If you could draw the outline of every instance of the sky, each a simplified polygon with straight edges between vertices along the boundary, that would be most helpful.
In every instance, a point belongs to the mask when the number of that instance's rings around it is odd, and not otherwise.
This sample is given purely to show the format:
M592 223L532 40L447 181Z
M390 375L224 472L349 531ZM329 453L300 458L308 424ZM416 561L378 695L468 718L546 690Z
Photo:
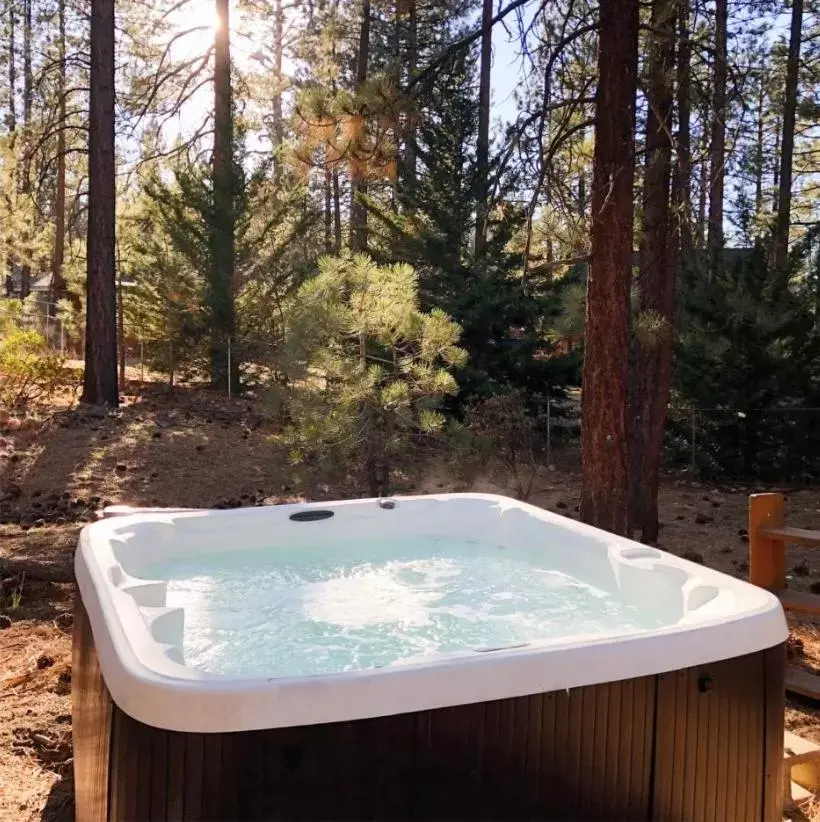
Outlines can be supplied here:
M495 26L493 33L493 62L491 75L492 91L492 117L494 125L514 121L517 115L513 94L519 73L517 40L512 41L503 26ZM213 29L217 22L213 0L190 0L169 20L180 32L194 27L198 29L176 41L171 53L173 60L184 60L204 53L213 42ZM192 134L212 109L212 87L204 86L183 108L179 116L169 123L166 135L171 140L178 134L185 135ZM231 1L231 27L234 32L231 39L232 58L240 69L247 64L255 44L240 33L243 21L236 0ZM294 67L291 61L284 59L284 72L289 73Z

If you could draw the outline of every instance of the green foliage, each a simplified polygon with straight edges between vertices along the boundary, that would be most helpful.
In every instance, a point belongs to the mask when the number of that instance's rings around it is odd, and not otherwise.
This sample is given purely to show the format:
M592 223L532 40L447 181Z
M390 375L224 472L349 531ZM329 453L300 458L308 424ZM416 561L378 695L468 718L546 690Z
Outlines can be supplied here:
M514 241L524 222L523 210L508 203L491 213L488 241L479 259L471 251L477 174L474 147L477 131L477 104L473 55L465 50L443 66L422 98L423 107L417 134L418 173L412 183L405 180L399 191L400 211L369 204L381 245L374 253L380 260L409 262L418 272L421 305L426 311L439 306L463 327L462 342L471 354L468 363L457 373L461 405L470 398L518 389L531 397L548 392L559 393L561 386L578 379L578 358L557 356L544 319L556 314L558 288L553 281L536 282L526 291L521 282L522 257ZM500 201L516 181L503 176L498 179Z
M820 325L798 273L801 255L795 255L792 271L773 271L768 265L763 241L756 248L724 254L722 263L710 271L684 271L683 305L677 351L676 382L679 402L687 408L716 409L697 416L699 470L704 473L765 480L802 479L817 475L820 464L820 415L790 409L820 407ZM677 431L679 437L688 437L689 413L679 410L673 417L673 439L677 419L688 427Z
M513 480L517 499L529 499L540 464L543 450L536 419L530 414L522 396L518 392L487 397L470 406L465 415L466 428L471 435L464 458L471 460L486 468L487 464L494 460L500 461Z
M363 478L373 496L387 491L393 462L407 452L418 436L442 433L446 420L440 409L443 398L456 394L458 387L451 370L464 364L467 353L457 345L461 329L439 308L425 313L419 306L416 272L408 265L378 265L366 255L347 255L320 258L318 275L304 283L293 296L287 308L287 330L284 363L291 387L287 403L290 420L281 438L310 491L326 472L344 465Z
M6 303L0 312L0 409L25 411L34 405L47 402L60 390L78 388L81 376L77 370L67 367L63 357L50 351L43 336L35 330L23 326L21 322L22 310L19 303Z
M317 255L316 245L310 241L310 232L317 219L314 209L304 207L304 189L289 178L277 185L269 176L269 163L262 163L248 172L240 153L234 179L235 263L230 296L211 288L212 173L208 163L176 163L170 171L159 168L144 181L143 190L128 204L121 221L126 230L122 239L124 276L137 284L125 294L126 327L132 336L147 340L146 353L152 366L171 373L179 369L187 376L208 377L212 366L208 351L217 318L225 316L224 300L232 300L234 316L231 338L231 355L245 386L258 376L259 363L272 363L283 335L282 304L288 293L307 275Z

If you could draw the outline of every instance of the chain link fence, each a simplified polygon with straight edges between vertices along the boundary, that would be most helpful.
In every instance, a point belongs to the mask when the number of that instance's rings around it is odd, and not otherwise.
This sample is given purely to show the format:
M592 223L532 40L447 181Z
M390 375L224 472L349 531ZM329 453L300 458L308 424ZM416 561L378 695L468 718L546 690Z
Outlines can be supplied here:
M752 408L695 408L672 404L669 413L663 457L664 470L684 474L693 479L806 484L820 481L820 406ZM123 343L128 378L144 382L166 379L172 386L175 382L201 379L208 373L207 340L197 340L185 347L170 340L145 339L126 328ZM269 383L276 375L278 345L255 338L229 338L224 348L227 396L234 396L249 385ZM576 389L563 399L545 399L538 404L539 427L544 436L544 459L551 465L557 454L570 455L572 463L580 460L580 393ZM56 314L56 306L43 302L40 311L31 314L27 322L44 336L51 349L67 357L82 354L71 349L72 343L64 323ZM237 383L237 374L242 382L241 388Z
M670 408L665 455L667 468L678 470L687 470L693 478L743 480L752 480L764 483L810 483L820 480L820 407L804 406L775 407L765 408Z

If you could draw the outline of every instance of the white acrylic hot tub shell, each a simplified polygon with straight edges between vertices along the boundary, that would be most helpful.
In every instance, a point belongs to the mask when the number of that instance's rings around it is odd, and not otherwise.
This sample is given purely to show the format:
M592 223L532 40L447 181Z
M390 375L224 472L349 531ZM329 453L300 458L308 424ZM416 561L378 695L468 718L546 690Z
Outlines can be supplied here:
M83 529L75 559L76 581L89 618L105 682L119 709L147 725L184 732L229 732L360 719L520 696L661 673L763 650L786 641L787 627L778 598L762 589L707 568L512 499L484 494L444 494L395 498L395 508L386 511L374 499L214 511L145 513L102 520ZM569 567L592 584L616 592L627 601L668 610L672 625L636 633L567 637L489 653L471 652L437 658L418 664L305 677L236 678L212 675L183 666L181 650L182 612L164 608L165 583L142 580L130 573L142 562L222 550L276 545L278 541L330 539L341 531L364 537L421 534L543 543L544 567ZM333 518L309 523L291 523L289 515L310 508L334 510Z

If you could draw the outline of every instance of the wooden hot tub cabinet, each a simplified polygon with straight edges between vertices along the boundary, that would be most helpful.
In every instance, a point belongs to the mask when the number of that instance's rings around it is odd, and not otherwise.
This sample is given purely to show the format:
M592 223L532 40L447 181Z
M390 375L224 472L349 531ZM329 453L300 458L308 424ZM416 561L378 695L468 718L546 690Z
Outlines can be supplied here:
M130 718L113 703L102 677L87 616L77 596L72 674L77 822L130 822L148 820L491 820L514 819L579 820L668 820L678 822L772 822L781 820L784 689L784 647L658 675L484 703L334 724L217 734L178 733L154 728Z

